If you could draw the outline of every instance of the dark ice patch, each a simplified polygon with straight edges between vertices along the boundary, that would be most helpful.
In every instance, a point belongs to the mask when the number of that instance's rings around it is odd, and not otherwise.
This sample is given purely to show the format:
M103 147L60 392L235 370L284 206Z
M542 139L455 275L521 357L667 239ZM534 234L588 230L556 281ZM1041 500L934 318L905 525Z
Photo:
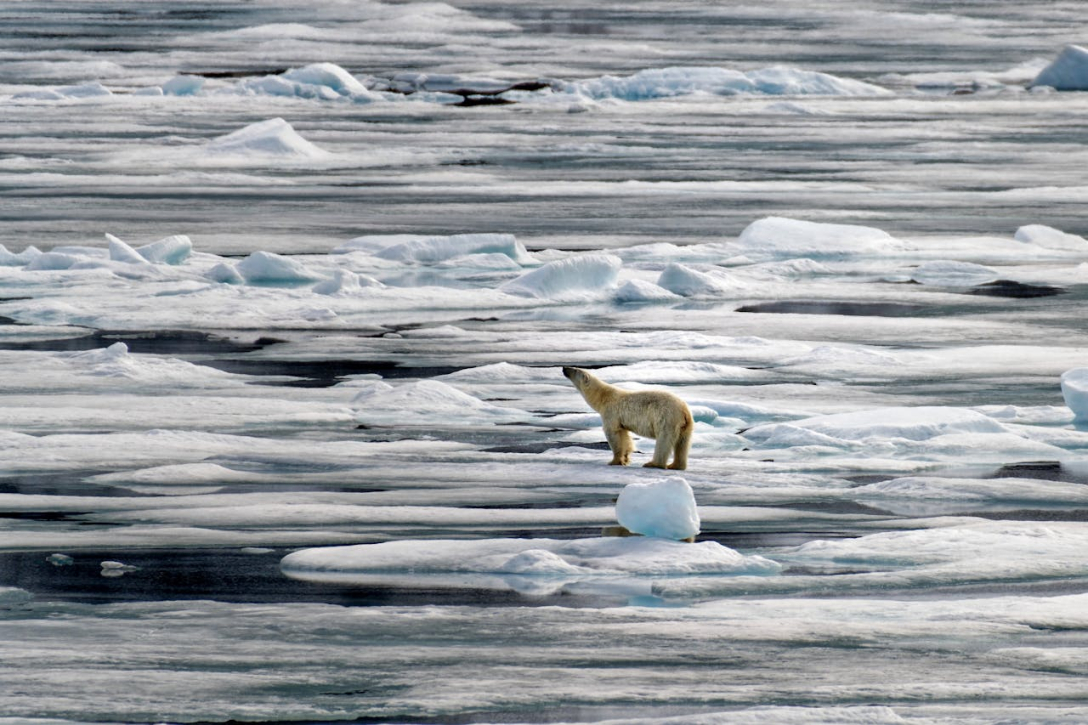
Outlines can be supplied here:
M186 355L244 353L258 350L281 341L271 338L260 338L250 344L211 333L191 330L121 331L98 330L89 332L85 335L42 340L0 343L0 350L59 352L78 352L104 348L118 342L124 342L131 353L142 353L176 355Z
M230 359L193 361L225 372L255 376L281 376L296 377L296 381L268 383L301 387L330 387L353 375L376 374L383 378L427 378L456 372L464 368L457 366L405 367L396 362L341 359L320 360Z
M826 315L892 317L910 317L921 316L931 309L924 305L890 302L817 301L805 301L781 300L742 306L736 312L762 313Z
M1035 298L1053 296L1068 292L1065 288L1048 285L1037 285L1008 280L995 280L995 281L976 286L966 293L971 295L988 296L1019 299Z
M497 446L483 449L482 452L497 453L518 453L539 454L551 450L569 447L577 447L595 450L610 450L609 444L603 441L594 443L554 442L544 442Z

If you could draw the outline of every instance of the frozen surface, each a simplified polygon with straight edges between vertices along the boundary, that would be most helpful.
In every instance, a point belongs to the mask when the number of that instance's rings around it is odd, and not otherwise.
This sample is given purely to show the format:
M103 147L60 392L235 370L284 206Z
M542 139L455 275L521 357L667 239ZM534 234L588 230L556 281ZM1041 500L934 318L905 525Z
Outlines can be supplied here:
M962 723L1087 721L1088 386L1086 368L1088 97L1083 92L1080 3L802 3L663 3L337 2L103 3L0 2L0 697L0 722L259 722ZM687 401L696 422L690 465L684 473L643 470L654 441L635 436L631 467L612 466L600 420L560 371L578 365L627 390L666 389Z

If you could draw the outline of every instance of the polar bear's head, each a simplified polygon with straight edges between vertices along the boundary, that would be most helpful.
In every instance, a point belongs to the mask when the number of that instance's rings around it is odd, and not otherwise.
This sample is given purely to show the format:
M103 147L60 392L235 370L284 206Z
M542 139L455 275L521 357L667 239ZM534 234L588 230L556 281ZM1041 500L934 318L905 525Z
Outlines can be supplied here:
M563 373L577 388L579 385L579 381L584 379L586 371L575 367L565 367L561 368Z
M575 367L562 367L563 373L584 396L591 390L605 385L600 380L587 371L583 369Z

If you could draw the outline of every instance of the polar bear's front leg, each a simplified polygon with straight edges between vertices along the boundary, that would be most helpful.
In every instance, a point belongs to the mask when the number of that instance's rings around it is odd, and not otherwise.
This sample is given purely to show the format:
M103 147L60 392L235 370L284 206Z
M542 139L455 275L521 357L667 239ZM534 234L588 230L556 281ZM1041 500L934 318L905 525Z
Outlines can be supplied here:
M606 439L613 453L613 457L609 465L620 465L624 466L628 465L631 453L633 449L633 444L628 431L623 428L611 428L606 426L604 429Z

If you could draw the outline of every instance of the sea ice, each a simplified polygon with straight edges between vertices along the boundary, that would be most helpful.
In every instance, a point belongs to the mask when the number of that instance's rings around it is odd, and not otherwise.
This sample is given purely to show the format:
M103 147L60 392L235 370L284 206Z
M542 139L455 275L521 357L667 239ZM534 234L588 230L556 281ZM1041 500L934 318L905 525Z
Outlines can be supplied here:
M629 484L620 492L616 505L616 515L619 523L633 533L653 537L676 540L687 539L699 534L700 522L693 491L684 478L674 477L648 482L634 482Z
M1078 235L1069 234L1045 225L1035 224L1018 227L1014 237L1017 241L1036 245L1050 249L1077 251L1088 254L1088 240Z
M156 264L173 265L180 265L190 257L193 248L191 240L185 235L173 235L139 247L134 250L142 257L148 261Z
M108 247L111 261L132 264L148 264L147 260L143 257L134 249L126 243L113 235L107 233Z
M200 92L205 82L203 77L192 75L178 75L161 85L161 92L166 95L177 96L193 96Z
M292 285L304 284L317 281L321 277L308 269L300 262L292 258L265 251L259 251L251 254L235 265L235 269L249 284Z
M821 223L777 217L768 217L751 223L742 232L733 246L740 252L757 260L802 257L829 258L845 258L861 255L888 255L904 250L904 244L881 229L863 226Z
M30 263L32 259L40 255L42 252L35 247L29 246L19 253L14 253L10 251L2 244L0 244L0 266L24 266Z
M210 157L236 157L302 159L319 159L327 157L328 153L300 136L288 122L281 118L275 118L252 124L212 140L205 147L205 156Z
M624 304L663 302L680 300L680 296L657 284L643 280L631 279L625 282L616 289L613 298L617 303Z
M90 82L88 83L56 87L17 93L11 97L15 100L37 100L54 101L69 100L92 99L113 96L113 93L99 82Z
M520 265L531 265L537 261L512 234L461 234L449 236L414 239L388 245L376 252L377 257L413 264L435 264L467 255L501 254ZM356 242L356 248L364 248L366 237Z
M1088 90L1088 49L1077 45L1070 44L1063 49L1054 61L1040 72L1031 83L1031 86L1047 86L1062 91L1069 91Z
M662 272L657 281L659 287L680 296L687 297L717 297L735 295L747 288L746 283L721 270L702 271L679 263L670 263Z
M360 423L371 425L414 426L436 424L455 426L464 425L478 425L523 421L533 418L529 413L516 409L491 404L462 392L450 385L434 380L422 380L415 382L369 390L357 395L354 403L359 406L357 418Z
M819 416L787 423L762 425L745 431L744 435L750 439L768 444L780 439L787 430L801 430L825 437L830 441L859 441L867 439L904 439L912 441L923 441L950 434L999 434L1009 432L1005 426L984 414L970 410L946 407L919 406L886 408Z
M874 85L821 73L783 67L775 67L746 72L714 67L669 67L657 69L647 69L625 77L607 75L595 79L570 82L557 82L554 87L560 91L597 100L612 98L629 101L639 101L690 95L699 93L725 96L747 94L770 95L822 95L867 96L888 94L887 90Z
M955 287L965 287L978 285L996 280L999 276L997 272L991 268L968 262L938 260L924 263L915 268L911 273L911 279L923 285Z
M312 289L315 294L347 296L358 294L364 288L384 288L384 284L373 278L356 274L348 270L335 270L330 278L315 285Z
M504 293L517 296L560 301L567 301L599 296L602 292L614 286L623 261L614 255L596 254L587 254L554 261L503 284L499 289Z
M1065 403L1073 412L1078 421L1088 420L1088 368L1078 368L1069 370L1062 374L1060 384Z
M774 575L781 570L777 563L757 555L746 556L712 541L690 544L653 537L605 537L568 540L538 539L403 540L372 544L305 549L288 555L281 561L281 567L289 576L321 579L321 574L402 573L435 574L468 573L503 575L576 573L582 576L615 576L620 574L657 577L699 575ZM426 580L420 580L418 586L427 586Z

